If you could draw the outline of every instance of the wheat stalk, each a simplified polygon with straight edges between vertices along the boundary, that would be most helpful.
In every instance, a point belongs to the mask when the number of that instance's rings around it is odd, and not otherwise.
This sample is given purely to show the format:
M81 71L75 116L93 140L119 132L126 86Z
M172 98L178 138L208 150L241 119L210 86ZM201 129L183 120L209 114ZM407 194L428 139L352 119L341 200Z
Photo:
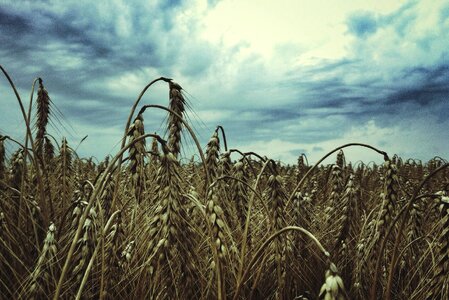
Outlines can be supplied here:
M51 290L55 271L54 266L56 262L57 258L57 250L55 238L56 227L52 222L48 229L47 234L45 238L43 247L35 267L30 276L29 282L29 286L26 292L26 299L40 299L49 297Z
M439 223L441 227L441 232L438 238L439 249L436 260L436 266L434 266L434 273L429 287L429 291L426 296L426 299L447 299L449 296L449 279L448 281L449 269L449 198L445 192L440 191L436 194L439 196L439 209L441 213L441 218Z
M105 239L106 239L105 243L106 247L105 252L106 253L104 267L105 267L104 274L104 282L102 288L101 288L103 296L108 299L114 299L117 295L118 286L122 273L121 275L122 270L120 265L121 249L122 245L125 235L123 228L121 213L119 212L115 221Z
M268 180L266 194L271 208L272 230L274 232L281 230L286 225L284 218L285 201L286 197L283 191L283 181L282 176L277 173L277 168L273 168L273 173ZM278 236L274 241L276 271L278 288L276 293L280 299L284 298L285 291L284 290L286 282L286 268L285 264L286 258L286 240L282 240Z
M0 135L0 180L4 180L6 176L6 167L5 163L6 159L5 154L6 152L4 144L6 137ZM3 183L0 183L0 188L3 189Z

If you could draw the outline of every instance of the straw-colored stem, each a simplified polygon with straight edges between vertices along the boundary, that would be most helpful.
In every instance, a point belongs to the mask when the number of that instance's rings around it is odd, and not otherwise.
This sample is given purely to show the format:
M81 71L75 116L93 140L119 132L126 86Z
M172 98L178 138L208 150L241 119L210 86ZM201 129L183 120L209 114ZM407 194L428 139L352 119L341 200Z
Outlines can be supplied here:
M102 244L103 240L112 224L115 218L120 212L119 210L115 212L114 212L109 219L104 229L97 242L97 244L88 265L86 269L80 285L75 299L78 300L82 297L81 296L82 292L86 283L95 259L101 244Z
M305 181L305 180L317 167L322 162L328 157L337 151L344 148L352 146L358 146L365 147L371 149L385 157L388 157L386 152L380 150L372 146L366 144L360 143L350 143L343 145L336 148L329 152L324 156L311 168L308 171L303 177L291 193L286 205L287 208L296 193Z
M58 300L64 280L66 274L78 240L84 223L87 217L89 211L98 195L102 192L105 186L105 182L110 176L110 172L114 165L119 159L123 154L126 151L135 143L139 141L148 137L156 137L159 139L161 138L157 135L151 134L146 134L137 138L121 149L108 166L100 178L97 183L98 188L94 189L92 194L89 199L88 203L84 210L82 215L79 221L78 226L68 252L56 289L53 299Z
M189 124L178 114L172 110L166 107L159 105L151 104L153 105L146 105L142 107L141 112L142 113L144 112L146 108L157 108L165 110L171 113L177 117L183 124L186 127L195 143L198 150L198 152L202 161L204 170L206 177L205 187L207 188L209 186L210 182L210 176L207 170L206 165L206 160L200 144L194 132Z
M406 217L409 213L415 200L417 199L419 191L422 189L426 182L436 174L444 169L449 167L449 163L446 163L428 175L421 183L417 189L415 189L413 196L409 199L407 204L396 217L392 221L383 239L380 247L379 254L376 264L373 284L370 291L370 299L376 299L377 295L377 282L376 282L380 268L380 263L382 254L389 236L391 233L394 226L399 220L400 216L405 213ZM386 292L384 299L389 300L391 299L391 293L392 287L393 277L397 262L398 245L402 236L401 234L398 234L395 239L391 261L389 268L389 273L385 292ZM408 218L403 218L398 228L398 232L402 232L406 222Z
M291 231L297 231L302 233L313 241L318 247L326 258L330 257L330 253L326 250L313 234L301 227L295 226L287 226L273 234L265 240L263 244L258 249L246 268L238 285L237 286L233 299L236 300L238 297L241 289L241 285L245 280L254 264L261 258L263 252L272 241L280 235L286 232Z

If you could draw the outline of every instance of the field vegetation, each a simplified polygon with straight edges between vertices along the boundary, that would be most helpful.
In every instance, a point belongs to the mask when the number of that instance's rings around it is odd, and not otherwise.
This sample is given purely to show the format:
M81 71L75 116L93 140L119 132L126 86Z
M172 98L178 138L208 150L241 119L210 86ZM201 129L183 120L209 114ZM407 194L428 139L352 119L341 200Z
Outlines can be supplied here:
M186 117L187 102L181 86L169 78L158 78L147 85L132 105L128 120L124 120L123 140L118 152L98 162L92 157L80 157L67 139L55 140L46 130L56 108L41 78L35 80L27 108L8 73L1 69L18 101L25 123L23 137L0 136L0 298L47 299L382 299L449 299L449 169L446 159L436 157L427 162L399 157L372 145L350 143L331 150L314 165L309 164L306 156L299 153L296 165L287 165L252 152L244 153L227 144L224 127L217 125L206 145L201 145ZM343 152L347 147L361 147L366 151L375 151L384 161L383 165L365 162L350 163ZM168 86L167 107L139 102L154 84ZM143 125L154 110L162 110L167 114L166 131L158 134ZM187 137L194 142L196 153L192 160L183 158L181 148Z

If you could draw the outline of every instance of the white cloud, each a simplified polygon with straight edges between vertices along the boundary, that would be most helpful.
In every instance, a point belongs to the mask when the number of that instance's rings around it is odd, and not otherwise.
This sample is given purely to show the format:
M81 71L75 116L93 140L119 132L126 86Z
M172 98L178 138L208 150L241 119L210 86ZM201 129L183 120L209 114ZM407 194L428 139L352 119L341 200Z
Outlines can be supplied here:
M413 66L430 66L439 63L443 60L448 60L447 53L448 40L444 38L449 30L449 19L447 16L442 23L441 15L442 9L447 5L447 1L441 0L434 1L426 0L414 2L398 12L393 13L389 15L384 15L380 17L380 23L377 32L366 39L360 39L354 38L350 46L354 50L350 57L363 59L366 70L370 73L380 75L385 80L394 80L398 70Z
M216 123L217 125L225 120L228 120L231 116L232 118L233 112L230 110L202 110L198 111L195 111L200 120L206 123Z
M209 12L204 20L204 27L203 36L216 43L222 43L227 47L244 43L248 44L252 52L261 54L267 57L274 55L273 50L280 45L287 44L293 44L303 49L302 53L296 53L291 58L305 57L310 58L316 57L327 58L341 58L346 52L345 47L348 39L345 35L346 29L344 23L346 16L351 12L363 9L383 13L388 13L398 8L403 1L392 2L387 0L377 1L315 1L311 0L303 1L288 0L276 1L247 1L223 0L214 9Z
M86 59L80 51L80 47L76 45L67 46L66 44L59 42L52 42L54 41L39 45L35 51L35 55L41 60L46 62L46 63L57 71L70 72L69 70L80 69L86 65ZM51 56L49 60L49 53L51 53Z

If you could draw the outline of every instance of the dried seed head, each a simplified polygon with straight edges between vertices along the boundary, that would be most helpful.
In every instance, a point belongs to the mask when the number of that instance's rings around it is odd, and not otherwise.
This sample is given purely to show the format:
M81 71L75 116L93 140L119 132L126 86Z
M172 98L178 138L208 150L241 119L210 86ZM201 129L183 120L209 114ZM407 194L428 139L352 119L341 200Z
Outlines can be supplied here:
M345 158L343 150L340 150L337 155L337 158L336 163L340 168L341 169L345 168L344 167L345 162Z
M124 250L122 251L121 256L120 266L123 268L126 268L129 264L131 260L132 256L135 246L135 241L131 241L131 242L127 244Z
M209 201L206 207L206 213L209 218L213 236L213 240L215 240L215 245L219 258L223 259L226 253L226 248L224 238L225 224L224 219L224 213L222 209L218 204L218 190L217 186L214 186L209 189L208 196Z
M230 157L230 153L229 151L220 155L218 170L219 176L222 176L229 175L231 170L231 165L232 163Z
M207 145L206 154L206 164L211 180L213 180L217 178L218 174L218 162L220 147L218 135L218 131L215 131L211 137Z
M398 199L399 183L397 173L397 167L392 161L388 160L385 163L385 176L383 196L383 204L381 216L380 221L379 220L380 225L388 224L392 217Z
M169 112L168 125L169 136L168 141L168 146L173 153L176 158L180 152L181 142L181 134L183 127L182 121L175 115ZM184 117L185 108L186 102L183 96L181 91L182 89L180 85L170 80L169 85L169 98L170 96L169 108L177 114L182 118Z
M41 253L39 257L35 267L29 278L29 286L26 292L27 298L34 299L39 299L47 297L46 292L51 284L51 280L49 280L54 272L53 268L56 262L56 257L57 251L55 237L56 228L54 224L50 223Z
M343 282L341 278L338 274L337 268L336 268L335 264L331 263L330 268L326 271L325 276L325 282L322 286L319 295L321 298L323 295L325 300L345 300L345 290Z
M142 199L142 196L145 190L145 174L144 169L145 147L145 139L141 139L134 143L129 149L129 156L130 166L129 168L132 175L134 188L134 193L138 203L140 203ZM145 134L143 120L143 115L140 113L136 118L131 126L128 131L128 136L130 136L130 142L137 140L140 137Z
M48 95L47 91L44 87L41 79L39 77L39 84L37 102L37 115L35 127L37 131L36 136L35 142L39 155L42 155L43 145L43 141L46 131L46 127L48 123L49 119L50 111L50 105L51 101Z

